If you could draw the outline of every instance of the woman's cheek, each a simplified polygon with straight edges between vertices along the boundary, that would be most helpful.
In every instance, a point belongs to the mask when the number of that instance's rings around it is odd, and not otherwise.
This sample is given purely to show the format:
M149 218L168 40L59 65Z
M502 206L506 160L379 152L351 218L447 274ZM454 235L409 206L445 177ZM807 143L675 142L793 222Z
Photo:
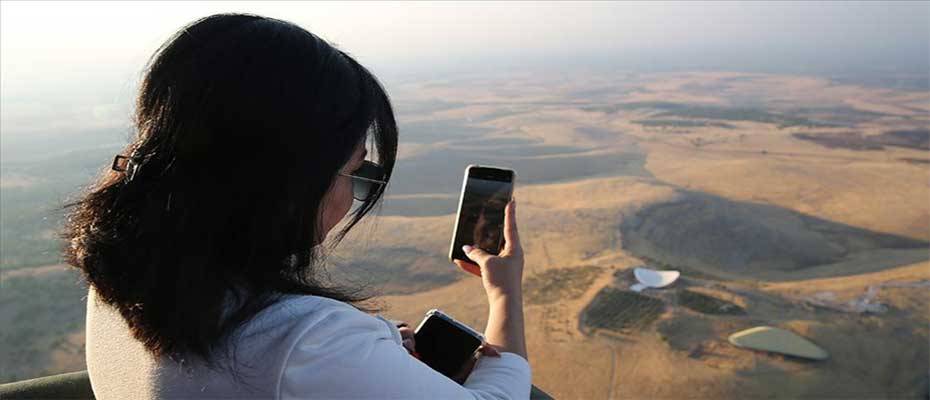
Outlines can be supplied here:
M343 187L341 191L341 198L339 199L339 203L341 207L339 216L336 222L338 223L340 221L346 216L351 209L353 202L353 194L352 185L350 179L344 179Z
M331 190L324 198L323 205L322 222L324 230L323 237L342 220L351 208L353 200L351 182L345 182L349 179L339 179Z

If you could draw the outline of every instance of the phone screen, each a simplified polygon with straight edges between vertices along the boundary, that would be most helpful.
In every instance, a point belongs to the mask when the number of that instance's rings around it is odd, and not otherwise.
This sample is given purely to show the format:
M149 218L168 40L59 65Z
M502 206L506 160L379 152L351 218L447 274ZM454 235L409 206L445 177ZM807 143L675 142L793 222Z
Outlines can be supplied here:
M441 317L434 315L429 315L418 328L415 334L416 351L419 359L435 370L451 378L474 353L481 344L481 340Z
M513 183L513 175L512 171L495 168L471 167L464 188L461 201L461 207L452 248L451 258L469 261L461 248L464 244L480 248L491 254L499 254L503 238L504 209L511 198Z

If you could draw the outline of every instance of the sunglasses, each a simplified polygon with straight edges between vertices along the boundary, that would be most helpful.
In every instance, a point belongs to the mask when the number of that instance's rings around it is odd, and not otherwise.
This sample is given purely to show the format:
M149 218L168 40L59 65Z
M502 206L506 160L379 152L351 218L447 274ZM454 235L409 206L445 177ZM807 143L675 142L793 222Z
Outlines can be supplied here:
M388 183L384 179L386 174L382 166L370 161L365 160L360 167L350 173L340 173L340 175L346 176L352 178L353 190L353 199L360 201L367 201L381 188Z

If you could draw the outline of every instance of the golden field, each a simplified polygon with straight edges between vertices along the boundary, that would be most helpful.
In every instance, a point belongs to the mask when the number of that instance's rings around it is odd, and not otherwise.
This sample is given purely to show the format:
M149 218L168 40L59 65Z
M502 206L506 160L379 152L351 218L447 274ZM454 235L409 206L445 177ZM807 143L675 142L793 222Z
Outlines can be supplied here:
M534 383L559 399L709 398L926 398L928 394L930 263L930 93L925 89L888 89L810 76L713 72L644 74L630 73L567 75L517 74L405 83L391 87L401 127L400 157L380 216L360 225L328 258L335 279L367 284L380 293L385 315L415 324L429 308L439 308L480 330L484 328L487 306L480 280L459 271L446 258L463 171L468 163L508 166L517 170L518 223L526 255L526 329ZM728 334L757 325L777 326L805 336L831 353L829 360L814 362L736 348L727 342ZM54 354L40 357L32 371L60 372L81 364L81 323L50 344ZM633 267L681 269L683 278L670 288L630 295ZM3 187L16 187L39 181L41 177L19 174ZM45 268L34 275L73 281L71 273ZM31 277L24 269L4 272L4 284ZM16 311L7 305L0 321L15 319ZM84 308L79 299L70 299L79 308L71 319L79 320ZM856 305L865 300L879 308L866 312ZM733 312L716 312L721 304Z

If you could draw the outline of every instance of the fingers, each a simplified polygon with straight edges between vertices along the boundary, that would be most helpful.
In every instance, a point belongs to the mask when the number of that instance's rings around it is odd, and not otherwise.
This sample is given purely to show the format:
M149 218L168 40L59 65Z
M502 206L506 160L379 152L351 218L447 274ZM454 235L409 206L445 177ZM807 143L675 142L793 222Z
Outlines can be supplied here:
M481 265L486 264L487 261L494 256L479 248L470 246L471 245L464 245L463 248L464 253L472 260L480 266Z
M415 351L415 333L413 329L408 326L404 322L404 325L399 327L398 330L402 338L402 345L407 349L409 353L413 354Z
M517 228L516 222L515 199L510 201L505 209L504 222L504 237L505 243L503 251L507 254L522 254L522 249Z
M483 356L501 357L499 351L494 347L487 343L483 343L478 349L479 353Z
M403 326L398 329L401 335L401 337L405 339L414 337L415 333L413 329L407 326Z
M403 345L407 350L411 354L415 352L415 342L413 338L406 338L408 339L404 339L402 343Z
M475 264L466 262L459 260L452 261L460 268L465 271L474 275L481 277L480 267Z

